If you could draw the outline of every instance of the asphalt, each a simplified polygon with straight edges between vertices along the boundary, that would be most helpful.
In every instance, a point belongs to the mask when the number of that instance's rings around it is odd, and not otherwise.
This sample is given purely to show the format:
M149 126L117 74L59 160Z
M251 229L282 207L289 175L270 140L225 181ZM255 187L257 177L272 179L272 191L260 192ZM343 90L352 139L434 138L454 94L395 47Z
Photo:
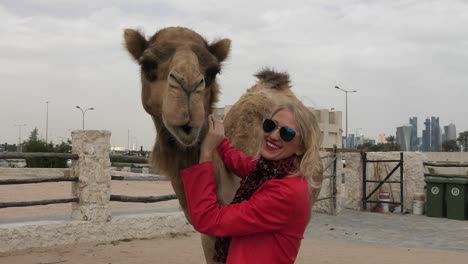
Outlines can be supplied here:
M336 216L314 213L311 222L306 231L305 237L310 238L328 240L341 240L382 245L397 246L411 248L422 248L429 249L450 250L468 252L468 220L464 221L429 217L422 215L383 213L378 213L362 212L350 210L344 210Z

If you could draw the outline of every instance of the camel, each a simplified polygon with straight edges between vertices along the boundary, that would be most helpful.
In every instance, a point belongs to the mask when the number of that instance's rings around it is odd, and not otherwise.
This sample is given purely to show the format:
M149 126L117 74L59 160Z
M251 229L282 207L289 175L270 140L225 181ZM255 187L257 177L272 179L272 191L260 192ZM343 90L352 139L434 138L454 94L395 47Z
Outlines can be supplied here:
M179 171L199 162L199 149L207 129L207 117L214 109L220 93L216 78L229 54L231 42L229 39L221 39L210 43L193 30L180 27L169 27L160 30L147 40L139 30L129 29L124 30L124 39L126 48L135 61L140 65L142 90L141 97L144 109L152 117L156 130L156 140L150 160L152 166L162 175L169 177L181 207L188 221L190 222L187 212L187 203ZM258 82L251 87L228 112L224 119L226 134L233 146L247 154L254 155L258 151L262 133L261 122L277 105L298 100L290 89L290 81L287 73L279 73L269 69L265 69L257 73ZM213 159L216 178L218 201L223 204L229 204L232 200L241 180L226 170L220 158L216 155ZM207 263L213 263L214 238L202 234L202 245Z

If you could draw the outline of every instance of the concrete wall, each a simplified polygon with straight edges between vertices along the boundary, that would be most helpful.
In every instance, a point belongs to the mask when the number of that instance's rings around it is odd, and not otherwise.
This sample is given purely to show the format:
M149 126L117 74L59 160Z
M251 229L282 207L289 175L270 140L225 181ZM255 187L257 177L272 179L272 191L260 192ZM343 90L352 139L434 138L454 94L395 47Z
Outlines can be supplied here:
M88 221L77 221L45 222L21 224L0 225L0 253L17 250L39 247L50 247L60 245L89 242L108 242L129 239L143 239L159 237L171 235L183 234L194 231L190 224L186 221L185 217L181 211L176 213L158 213L149 215L131 216L114 218L110 221L106 222Z
M446 162L455 163L468 163L468 152L425 152L426 160L432 162L443 162L448 163ZM449 174L468 175L468 167L462 168L449 168L433 167L434 173L443 174Z
M452 162L456 163L463 162L468 162L468 153L448 153L438 152L434 153L414 152L404 152L404 163L403 167L404 181L403 195L404 203L404 208L408 211L412 211L413 198L416 193L425 193L424 173L429 172L427 167L423 166L423 162ZM342 159L346 161L346 166L344 169L341 162L338 162L337 175L337 201L338 213L342 207L355 210L360 210L362 205L362 162L360 153L339 153L339 160ZM396 163L368 163L367 168L367 180L383 180L396 165ZM390 192L391 196L394 201L400 201L400 188L399 184L394 184L386 183L370 198L373 200L378 200L378 192ZM369 152L366 157L370 160L397 160L400 156L400 152ZM468 168L434 168L436 173L446 173L447 171L452 173L465 172ZM328 181L324 181L321 194L322 195L328 191ZM367 188L368 195L378 183L368 183ZM390 180L399 180L399 169L391 176ZM322 209L323 205L317 205L317 209ZM376 205L368 204L368 208L372 208Z

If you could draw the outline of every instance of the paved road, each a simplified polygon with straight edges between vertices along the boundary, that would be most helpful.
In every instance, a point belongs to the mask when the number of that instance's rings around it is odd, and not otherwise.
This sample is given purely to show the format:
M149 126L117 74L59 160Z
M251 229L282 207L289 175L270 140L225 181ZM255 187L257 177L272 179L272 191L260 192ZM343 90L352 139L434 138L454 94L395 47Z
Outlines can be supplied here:
M309 238L329 240L342 240L385 245L389 245L413 248L424 248L461 251L468 252L468 221L451 220L442 218L436 218L407 214L408 215L371 213L348 210L344 210L337 216L314 213L312 219L305 236Z
M339 215L335 216L324 214L314 213L311 222L306 231L305 237L322 240L339 240L350 241L380 245L388 245L412 248L451 250L468 252L468 221L451 220L442 218L433 218L424 216L392 214L369 213L350 210L344 210ZM5 221L0 220L0 224L6 225L16 223L25 223L31 221L62 221L68 219L70 216L51 216L44 218L25 218L9 219ZM141 210L136 210L121 212L114 212L114 216L144 213L177 211L177 208L161 208L163 209Z

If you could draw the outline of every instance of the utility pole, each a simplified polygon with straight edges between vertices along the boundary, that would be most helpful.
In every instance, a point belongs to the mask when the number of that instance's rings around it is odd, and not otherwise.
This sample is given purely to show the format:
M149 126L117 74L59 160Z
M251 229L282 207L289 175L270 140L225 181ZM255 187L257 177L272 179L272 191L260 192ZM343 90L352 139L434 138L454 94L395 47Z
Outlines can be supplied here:
M356 90L347 90L343 89L338 86L333 87L337 89L338 89L344 92L345 92L345 98L346 116L346 139L345 144L346 142L346 147L350 147L348 145L348 102L347 97L348 93L355 93L358 91Z
M17 150L18 152L22 152L21 136L21 127L26 126L26 124L18 124L13 126L17 126L19 129L19 141Z
M127 145L127 150L130 151L130 129L128 129Z
M50 101L46 101L46 138L45 142L46 140L46 144L48 147L48 108Z

